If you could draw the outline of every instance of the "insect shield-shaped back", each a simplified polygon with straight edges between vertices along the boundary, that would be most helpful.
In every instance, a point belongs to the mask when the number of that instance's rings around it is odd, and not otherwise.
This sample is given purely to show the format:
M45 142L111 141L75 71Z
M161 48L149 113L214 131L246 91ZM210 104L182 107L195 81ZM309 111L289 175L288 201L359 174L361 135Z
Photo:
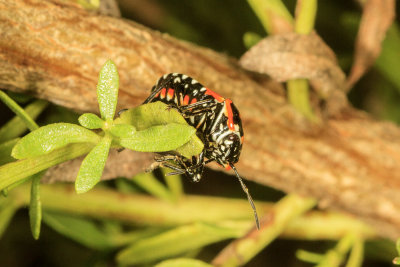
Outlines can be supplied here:
M171 174L184 174L194 181L200 181L202 174L204 165L210 162L215 161L224 167L233 169L254 211L257 227L259 228L258 218L254 204L250 195L247 189L233 164L239 160L244 136L239 112L230 99L226 99L215 92L205 87L194 79L186 75L175 73L171 73L160 77L156 84L152 89L150 96L146 99L144 103L160 101L165 103L179 110L182 115L189 124L197 129L196 135L204 142L204 149L202 153L196 157L192 157L190 160L178 155L172 154L162 157L160 161L162 166L168 167L174 171Z

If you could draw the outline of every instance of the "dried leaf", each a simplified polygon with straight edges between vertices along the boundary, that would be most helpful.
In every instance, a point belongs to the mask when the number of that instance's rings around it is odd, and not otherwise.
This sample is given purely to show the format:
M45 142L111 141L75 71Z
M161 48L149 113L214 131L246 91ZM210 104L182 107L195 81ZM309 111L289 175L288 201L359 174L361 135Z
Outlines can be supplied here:
M360 78L375 61L379 55L382 47L381 45L388 29L393 22L395 15L395 0L368 0L365 4L357 38L355 49L354 62L349 76L346 83L346 90L350 89Z
M333 52L323 41L317 34L303 35L292 33L270 36L261 41L242 56L240 63L243 67L250 70L268 74L277 80L282 82L293 79L304 78L309 79L315 89L321 96L326 98L331 95L333 90L343 90L345 85L345 75L339 67L335 56Z

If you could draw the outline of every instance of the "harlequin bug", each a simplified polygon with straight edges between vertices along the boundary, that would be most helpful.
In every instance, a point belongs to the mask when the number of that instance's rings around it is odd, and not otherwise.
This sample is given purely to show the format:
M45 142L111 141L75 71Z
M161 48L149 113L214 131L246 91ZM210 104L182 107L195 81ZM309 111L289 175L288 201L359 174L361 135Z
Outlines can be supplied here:
M158 101L163 102L178 110L189 124L197 129L196 135L201 139L204 144L204 150L200 155L192 157L191 160L181 156L173 154L168 154L157 159L161 165L175 170L167 175L184 174L196 182L201 179L205 164L214 161L227 169L233 169L253 209L257 228L259 228L259 222L255 206L247 188L235 168L234 163L238 162L242 147L244 136L239 112L230 99L226 99L202 85L194 79L186 75L175 73L170 73L161 77L153 87L150 95L143 104Z

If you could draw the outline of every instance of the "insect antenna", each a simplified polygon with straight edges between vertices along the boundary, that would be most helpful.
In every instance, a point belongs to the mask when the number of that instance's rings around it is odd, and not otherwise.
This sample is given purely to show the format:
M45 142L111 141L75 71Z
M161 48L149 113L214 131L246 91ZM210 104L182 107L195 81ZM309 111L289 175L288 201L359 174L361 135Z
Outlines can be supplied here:
M232 163L229 163L229 164L234 171L240 183L243 190L246 194L249 202L253 210L256 224L257 229L260 229L259 219L258 218L257 211L252 198L250 194L248 189L242 180L242 179L238 173L235 167Z

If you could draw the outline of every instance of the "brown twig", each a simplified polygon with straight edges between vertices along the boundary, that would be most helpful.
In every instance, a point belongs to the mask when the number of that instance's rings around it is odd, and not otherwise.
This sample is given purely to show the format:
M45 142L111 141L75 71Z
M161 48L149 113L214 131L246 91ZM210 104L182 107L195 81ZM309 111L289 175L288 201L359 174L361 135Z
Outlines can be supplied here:
M79 111L97 111L95 86L99 69L107 59L112 58L117 64L120 75L120 90L119 108L125 108L139 105L148 94L151 87L158 77L167 72L180 72L190 75L221 94L232 99L240 109L245 131L245 143L238 170L245 178L289 192L294 192L319 199L321 206L344 210L372 223L380 233L394 239L400 235L400 180L400 129L390 123L377 121L365 114L347 106L319 126L311 125L287 105L282 87L266 77L252 75L240 68L235 60L207 49L190 44L150 30L132 22L91 13L64 1L17 0L13 1L0 0L0 86L9 90L24 92ZM149 159L149 155L132 153L132 159L139 161ZM132 170L132 175L139 170L143 165L136 166Z

